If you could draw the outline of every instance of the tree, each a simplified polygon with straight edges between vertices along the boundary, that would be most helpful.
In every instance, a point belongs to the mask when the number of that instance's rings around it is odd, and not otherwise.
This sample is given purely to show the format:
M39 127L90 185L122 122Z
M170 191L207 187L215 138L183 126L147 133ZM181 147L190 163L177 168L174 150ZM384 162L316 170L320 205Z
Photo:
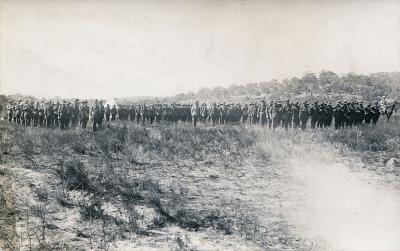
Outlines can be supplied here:
M309 72L308 72L304 74L301 79L302 85L306 87L306 93L309 92L311 93L318 89L319 82L317 77L316 77L315 73Z

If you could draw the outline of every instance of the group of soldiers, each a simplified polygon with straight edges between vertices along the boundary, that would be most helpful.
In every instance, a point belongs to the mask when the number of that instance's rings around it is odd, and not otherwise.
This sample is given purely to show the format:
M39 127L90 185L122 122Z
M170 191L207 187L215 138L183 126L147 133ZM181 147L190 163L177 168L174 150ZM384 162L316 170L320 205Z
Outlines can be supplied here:
M347 126L352 127L353 125L366 124L376 124L382 114L389 120L397 105L395 102L389 105L377 102L374 104L369 103L365 105L363 102L338 102L334 105L329 102L315 102L311 105L306 101L302 103L298 102L292 103L287 100L285 102L273 101L268 103L263 100L259 103L243 104L221 104L218 106L215 104L207 108L206 104L200 105L196 102L192 107L192 116L194 119L193 123L195 127L198 121L204 122L209 121L213 124L237 124L240 120L242 123L267 125L270 128L282 127L286 129L293 128L297 128L306 129L309 120L312 130L316 127L322 128L331 126L334 120L335 130Z
M32 102L28 100L8 101L7 112L9 122L27 126L67 129L78 127L86 128L89 121L91 121L93 132L102 127L103 122L108 122L117 120L126 121L131 121L141 124L191 122L195 128L198 123L217 125L228 124L237 124L241 123L253 125L257 124L266 125L270 128L282 127L286 129L293 128L300 128L304 130L309 123L312 129L317 128L329 127L334 123L335 130L346 126L350 127L361 124L376 124L382 114L389 120L397 105L396 101L389 105L385 101L377 102L373 104L354 101L350 102L338 102L334 105L329 102L314 102L310 104L306 101L302 102L276 101L267 102L263 100L259 102L244 104L213 103L209 105L205 103L200 105L197 100L193 105L187 104L154 104L116 105L104 104L102 100L95 100L94 105L89 106L87 100L81 101L77 99L73 103L65 101Z

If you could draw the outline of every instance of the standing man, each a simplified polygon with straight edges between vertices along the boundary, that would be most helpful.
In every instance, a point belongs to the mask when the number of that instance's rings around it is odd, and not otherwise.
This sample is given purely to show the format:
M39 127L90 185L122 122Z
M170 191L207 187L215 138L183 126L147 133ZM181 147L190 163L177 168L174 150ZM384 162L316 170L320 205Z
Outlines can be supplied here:
M299 102L296 102L293 106L292 110L293 118L293 128L298 128L300 125L300 106Z
M199 103L198 101L194 101L196 102L192 105L191 110L191 114L194 128L196 128L199 115L200 115L200 110Z
M304 130L306 129L308 119L310 114L307 101L305 101L301 107L300 110L300 115L301 129Z
M79 99L76 99L74 103L74 105L75 106L71 107L70 116L71 114L71 125L73 128L78 124L79 118L80 109L79 106Z
M115 121L117 113L118 113L117 109L115 103L111 109L111 121Z
M110 121L111 109L109 104L107 104L105 110L105 114L106 122L108 123Z
M102 117L100 113L101 113L100 105L99 104L97 98L95 101L95 105L96 106L92 107L91 116L93 121L93 125L92 127L93 131L97 131L100 126L100 124L99 122L101 117Z
M81 126L84 130L86 128L87 124L87 123L89 119L90 110L87 104L87 100L85 100L82 102L82 106L80 108L80 120Z
M14 113L14 105L12 100L9 100L7 105L8 119L9 123L11 123L13 119Z

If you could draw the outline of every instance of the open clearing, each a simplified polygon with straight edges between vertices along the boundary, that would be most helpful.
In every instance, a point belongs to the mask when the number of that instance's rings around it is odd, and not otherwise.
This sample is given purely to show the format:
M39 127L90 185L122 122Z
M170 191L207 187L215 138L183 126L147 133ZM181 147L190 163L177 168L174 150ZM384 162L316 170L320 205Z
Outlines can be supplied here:
M145 129L136 126L131 128L111 128L103 134L93 134L85 132L53 132L50 138L56 147L48 148L41 137L47 132L34 130L17 132L25 139L17 148L9 148L13 162L5 156L7 172L2 173L1 178L13 181L1 186L3 194L16 195L15 202L1 203L2 215L6 215L9 224L5 232L2 224L2 235L6 249L28 250L31 246L39 249L112 250L272 250L290 249L333 250L344 249L361 250L374 249L398 250L400 246L400 196L397 175L378 173L363 167L362 159L343 156L338 147L321 140L321 132L284 131L280 129L273 131L257 128L200 128L196 133L186 126L171 128L154 127ZM77 185L78 189L70 189L65 184L71 183L77 174L67 170L83 170L83 178ZM35 145L35 152L24 157L24 145ZM13 214L4 213L6 209L17 214L17 223L12 222ZM99 149L93 147L93 141L100 145ZM205 148L190 149L199 144ZM126 155L132 164L126 165ZM101 137L109 137L102 141L96 141Z

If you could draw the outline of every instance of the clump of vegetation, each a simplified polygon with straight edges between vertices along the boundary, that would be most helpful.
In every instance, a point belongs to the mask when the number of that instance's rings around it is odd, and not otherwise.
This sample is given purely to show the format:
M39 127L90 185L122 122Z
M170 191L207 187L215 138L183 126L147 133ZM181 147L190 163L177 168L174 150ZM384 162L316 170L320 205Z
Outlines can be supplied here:
M397 153L400 149L400 128L397 126L395 126L399 121L398 117L394 117L390 122L382 121L376 125L369 125L357 126L350 128L346 128L336 131L330 130L323 134L324 139L335 144L342 144L354 150L362 152L364 151L373 152L381 152L383 151L391 153Z
M122 238L124 231L144 234L151 229L165 226L166 223L172 223L189 230L198 230L203 228L212 227L230 234L238 232L232 225L233 220L225 213L214 209L193 207L190 203L190 197L194 194L188 190L189 185L182 181L178 184L166 182L161 167L168 167L185 180L189 174L180 169L193 162L191 168L201 165L212 166L241 165L252 153L252 148L257 141L258 131L240 126L201 127L194 130L189 124L141 126L133 124L124 125L117 123L96 132L85 130L68 130L64 131L27 127L19 127L14 131L9 127L10 136L21 140L13 140L15 150L19 161L32 163L40 163L43 171L45 167L55 174L53 182L58 186L53 198L61 205L72 209L77 207L82 220L98 222L117 229L115 238ZM156 214L153 220L145 226L139 226L140 217L134 209L138 205L153 209ZM105 203L118 203L118 209L129 214L127 219L115 217L104 209ZM84 199L76 200L73 194L78 191Z

